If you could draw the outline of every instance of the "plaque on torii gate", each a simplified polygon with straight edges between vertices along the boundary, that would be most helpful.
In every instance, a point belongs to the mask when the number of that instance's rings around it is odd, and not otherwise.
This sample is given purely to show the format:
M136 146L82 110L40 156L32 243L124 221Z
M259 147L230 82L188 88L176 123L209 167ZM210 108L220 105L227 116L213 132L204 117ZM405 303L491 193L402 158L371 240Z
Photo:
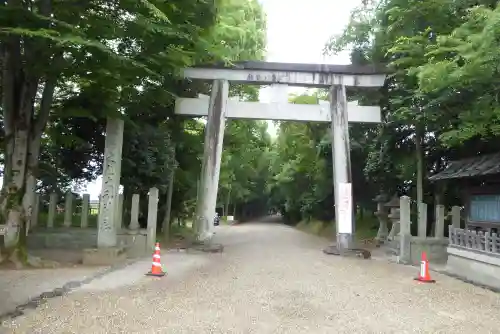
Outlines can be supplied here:
M348 122L381 123L380 106L359 106L357 102L347 102L346 87L382 87L386 77L384 71L372 66L279 63L249 61L236 63L231 66L213 65L192 67L184 69L183 74L185 78L212 81L211 97L181 98L176 99L175 114L190 116L207 116L204 147L204 152L198 196L195 227L199 239L203 241L209 239L213 233L213 216L215 212L225 123L225 118L320 122L331 122L333 143L332 147L335 201L336 232L337 236L336 250L339 255L353 247L354 211L352 200L352 180L350 162L350 152L348 128ZM296 86L322 88L329 88L330 102L324 101L317 105L289 104L287 95L269 103L236 101L228 98L229 83L282 86Z

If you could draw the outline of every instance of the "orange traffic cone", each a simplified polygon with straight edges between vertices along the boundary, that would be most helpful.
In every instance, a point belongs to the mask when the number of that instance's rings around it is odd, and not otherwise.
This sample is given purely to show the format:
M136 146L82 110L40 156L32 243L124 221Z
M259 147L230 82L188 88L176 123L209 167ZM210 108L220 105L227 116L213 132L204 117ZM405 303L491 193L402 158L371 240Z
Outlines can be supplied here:
M161 277L165 275L166 274L162 269L160 251L160 246L158 242L155 245L155 251L153 255L153 259L151 271L146 274L146 275L151 276Z
M435 280L431 279L431 277L429 271L429 265L428 260L426 254L426 252L422 252L421 259L420 271L419 276L414 280L425 283L435 283Z

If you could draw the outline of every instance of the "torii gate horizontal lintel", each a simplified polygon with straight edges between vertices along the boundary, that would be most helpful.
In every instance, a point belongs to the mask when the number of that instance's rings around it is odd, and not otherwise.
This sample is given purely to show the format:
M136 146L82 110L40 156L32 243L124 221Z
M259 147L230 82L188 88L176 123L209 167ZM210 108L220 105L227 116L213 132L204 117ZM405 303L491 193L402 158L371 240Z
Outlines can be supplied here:
M330 103L322 100L320 104L313 105L305 104L248 102L237 101L229 99L227 103L226 117L230 119L248 119L289 121L312 122L331 122L331 116ZM175 110L175 114L181 115L202 117L208 116L209 102L209 98L180 98L176 100ZM380 107L376 106L359 106L355 100L354 102L348 102L348 122L365 123L381 123L381 114Z
M329 87L333 85L341 85L359 87L379 87L383 86L386 76L386 72L385 68L373 66L340 65L320 64L303 64L263 62L254 61L250 62L242 62L236 63L232 66L225 66L220 64L210 65L202 65L183 69L183 74L185 78L206 80L225 80L235 83L242 83L264 85L279 83L295 86L323 88Z

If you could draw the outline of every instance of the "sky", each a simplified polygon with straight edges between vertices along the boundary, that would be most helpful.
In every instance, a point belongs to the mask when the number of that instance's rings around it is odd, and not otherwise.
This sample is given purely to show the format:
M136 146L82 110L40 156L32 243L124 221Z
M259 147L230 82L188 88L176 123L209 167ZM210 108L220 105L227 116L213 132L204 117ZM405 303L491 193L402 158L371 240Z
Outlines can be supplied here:
M361 2L360 0L343 1L327 0L259 0L267 15L267 55L266 60L272 62L301 63L325 63L346 64L350 62L348 50L336 56L324 56L322 52L324 46L332 35L341 33L348 22L351 10ZM259 96L260 102L269 102L274 91L269 87L261 89ZM276 129L272 122L268 122L268 131L273 137L276 133ZM295 87L289 88L288 93L299 93L305 89Z
M361 0L352 0L348 1L335 0L259 0L263 6L267 16L267 61L274 62L301 63L326 63L349 64L349 55L347 51L334 57L324 57L322 51L325 44L332 35L341 33L348 22L351 10L360 4ZM102 178L100 177L89 185L82 193L89 193L92 199L97 199L100 193ZM263 88L260 92L260 102L268 102L272 93L271 88ZM271 122L269 122L269 133L274 134L276 130ZM290 88L288 92L299 92L300 88Z

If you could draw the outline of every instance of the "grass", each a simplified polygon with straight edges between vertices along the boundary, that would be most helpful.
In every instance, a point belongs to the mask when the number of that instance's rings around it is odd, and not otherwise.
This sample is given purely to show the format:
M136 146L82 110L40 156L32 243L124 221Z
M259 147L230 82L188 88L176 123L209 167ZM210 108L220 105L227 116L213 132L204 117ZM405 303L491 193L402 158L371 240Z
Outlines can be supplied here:
M162 243L166 244L170 244L172 241L180 239L186 239L191 240L195 238L195 234L192 225L193 225L192 221L186 220L188 221L184 221L182 225L176 223L172 223L170 226L169 236L169 240L165 240L163 232L157 230L157 237Z
M327 222L316 220L310 220L308 221L302 221L296 225L296 228L304 232L325 238L332 239L335 234L335 221ZM377 219L373 216L369 216L362 219L356 219L356 225L355 236L357 240L362 240L374 238L376 236L379 224Z
M230 224L227 219L227 216L221 216L220 219L220 224L225 225L230 225Z
M48 213L44 212L40 212L38 216L38 221L37 226L42 227L47 227L48 217ZM54 219L54 227L60 227L64 226L64 213L56 213ZM88 214L88 227L93 228L97 228L97 223L98 215L94 214ZM71 227L81 227L81 213L74 213L72 217L72 222Z

